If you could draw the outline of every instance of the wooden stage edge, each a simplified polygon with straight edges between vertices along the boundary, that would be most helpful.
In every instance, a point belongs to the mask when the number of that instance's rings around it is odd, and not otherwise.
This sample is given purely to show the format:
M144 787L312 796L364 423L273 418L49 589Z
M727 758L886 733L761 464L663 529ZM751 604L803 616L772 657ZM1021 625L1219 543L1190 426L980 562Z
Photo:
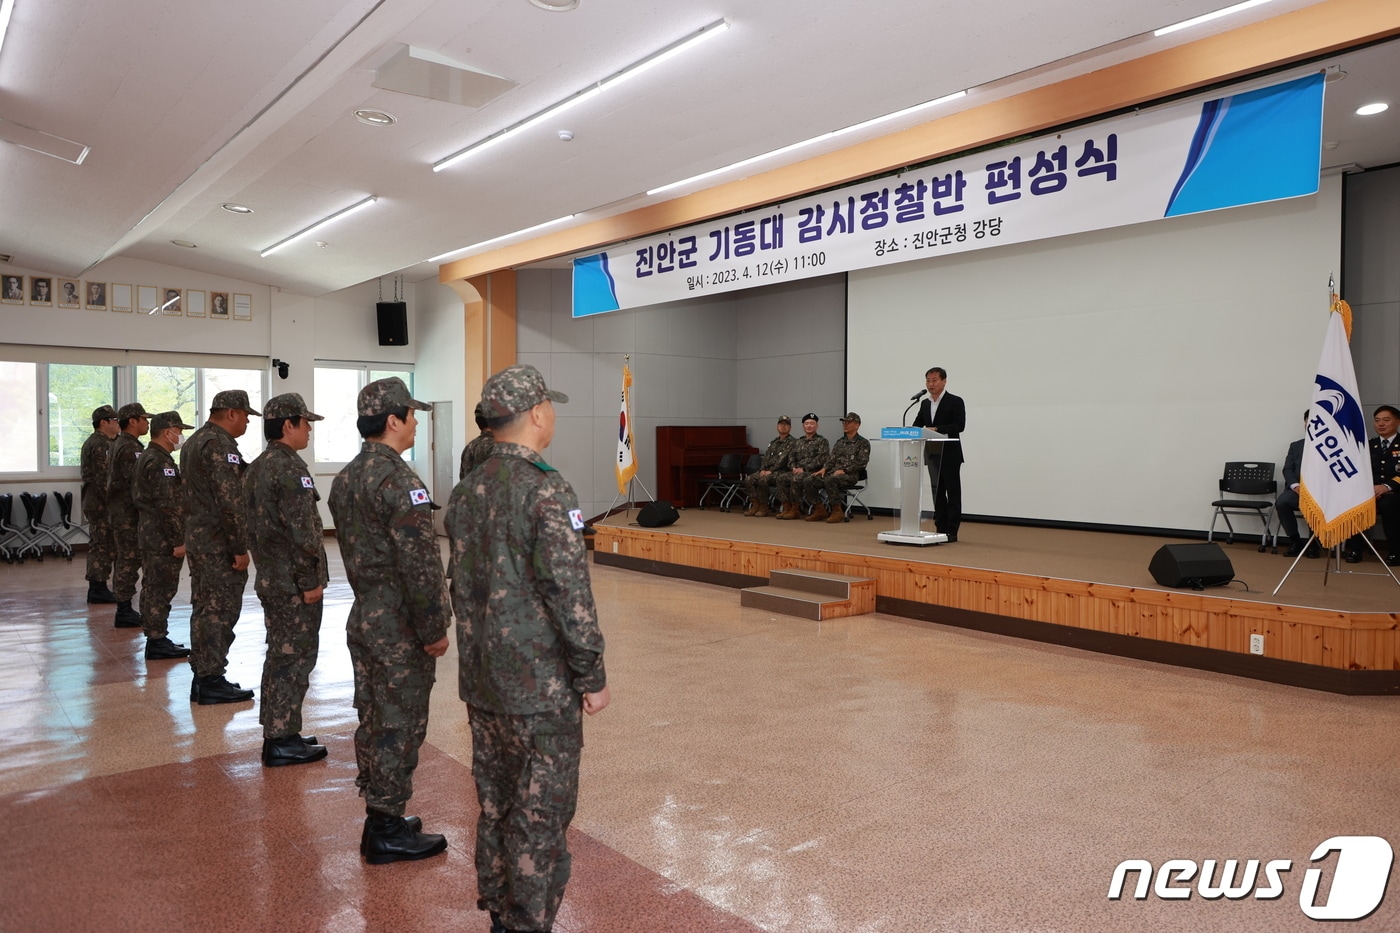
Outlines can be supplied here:
M681 534L665 530L598 524L594 541L594 562L603 565L737 588L767 584L769 572L793 567L872 577L876 581L877 611L910 619L1346 695L1400 695L1397 637L1400 614L1327 610L1213 596L971 568L832 550ZM1248 650L1250 634L1264 634L1267 654L1253 656Z

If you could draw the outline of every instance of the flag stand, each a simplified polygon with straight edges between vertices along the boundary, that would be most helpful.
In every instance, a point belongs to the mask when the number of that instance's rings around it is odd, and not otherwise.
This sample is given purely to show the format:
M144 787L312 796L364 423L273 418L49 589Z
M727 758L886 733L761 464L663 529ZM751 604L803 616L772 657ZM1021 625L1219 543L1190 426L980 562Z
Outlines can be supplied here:
M629 515L637 501L633 490L639 485L650 503L656 499L640 480L636 478L635 452L632 448L631 424L632 426L630 388L632 384L630 369L631 354L624 354L622 407L621 413L623 437L619 437L619 458L618 463L622 463L622 452L626 449L631 460L630 468L631 472L627 479L625 510ZM619 484L619 491L603 516L610 516L625 492ZM620 485L622 478L622 468L615 463Z
M635 477L628 481L627 500L624 505L625 512L630 513L637 502L634 493L633 486L639 486L646 495L648 502L654 502L655 498L640 480ZM611 515L614 507L617 505L623 494L619 492L604 515Z
M1326 587L1330 575L1358 575L1381 576L1382 574L1365 571L1341 570L1341 552L1342 544L1331 547L1322 571L1324 578L1323 583ZM1304 556L1308 547L1316 540L1316 534L1313 534L1288 569L1271 594L1276 596ZM1382 557L1368 537L1363 534L1362 538L1390 577L1400 587L1400 579ZM1331 567L1335 564L1335 570Z

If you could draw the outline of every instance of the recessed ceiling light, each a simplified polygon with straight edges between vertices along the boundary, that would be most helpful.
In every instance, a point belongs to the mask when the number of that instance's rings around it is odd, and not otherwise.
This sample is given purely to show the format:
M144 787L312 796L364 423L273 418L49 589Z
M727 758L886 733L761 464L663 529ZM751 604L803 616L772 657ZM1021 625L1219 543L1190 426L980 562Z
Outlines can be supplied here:
M249 214L253 213L253 209L240 204L230 202L226 202L221 205L223 210L233 213L240 214Z
M185 248L197 248L197 244L188 240L180 239L172 239L170 242L174 245Z
M373 126L393 126L397 121L395 117L383 111L364 109L358 109L352 112L356 119L362 123Z
M1357 115L1366 116L1378 114L1388 110L1389 104L1382 102L1375 102L1361 106L1355 111Z
M551 12L565 12L573 10L577 8L579 4L579 0L530 0L531 4L540 9Z
M557 135L560 140L565 142L572 141L574 137L573 132L568 130L560 130Z

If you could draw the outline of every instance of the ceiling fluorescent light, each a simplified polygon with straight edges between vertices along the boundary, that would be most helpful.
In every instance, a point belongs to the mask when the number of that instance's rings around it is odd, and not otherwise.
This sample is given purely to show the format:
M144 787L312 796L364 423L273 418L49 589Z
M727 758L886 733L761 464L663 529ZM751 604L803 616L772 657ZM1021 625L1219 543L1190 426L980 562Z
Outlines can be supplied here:
M0 49L3 49L4 39L8 29L13 11L15 0L0 0Z
M1245 0L1245 1L1225 8L1155 30L1153 34L1157 37L1205 23L1215 19L1230 15L1270 2L1270 0Z
M921 110L950 102L967 96L966 89L894 112L816 136L715 169L649 190L645 194L651 196L737 169L849 133L864 129L880 123L909 115Z
M260 256L264 258L310 234L330 224L373 204L377 201L377 196L370 196L313 224L285 239L261 251Z
M487 147L526 130L610 88L635 75L698 45L729 28L728 22L722 19L699 31L660 50L528 117L456 152L434 163L432 167L434 172L441 171L456 164L470 155L478 153Z
M571 214L484 241L444 253L426 260L426 262L435 263L445 261L450 257L455 257L466 252L511 238L533 232L574 219L578 214Z

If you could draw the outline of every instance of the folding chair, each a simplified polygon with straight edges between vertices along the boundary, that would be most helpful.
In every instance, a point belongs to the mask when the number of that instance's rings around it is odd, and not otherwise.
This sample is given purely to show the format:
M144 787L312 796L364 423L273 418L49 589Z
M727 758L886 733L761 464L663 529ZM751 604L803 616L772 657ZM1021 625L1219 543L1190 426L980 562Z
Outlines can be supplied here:
M64 539L57 534L55 526L43 523L43 517L47 507L48 493L31 494L22 491L21 498L27 514L30 534L36 546L35 551L37 557L42 561L44 547L50 547L54 554L63 553L68 560L72 560L72 549Z
M36 544L27 522L20 523L14 515L13 494L6 493L0 496L0 548L3 548L6 561L11 562L17 561L22 563L26 555L32 551L36 557L42 558L42 551Z
M1253 515L1263 522L1263 538L1267 539L1271 531L1275 498L1277 493L1277 483L1274 478L1275 463L1269 462L1227 462L1219 482L1219 492L1239 496L1267 496L1266 500L1230 498L1221 497L1211 502L1215 510L1207 540L1212 542L1217 520L1223 517L1227 526L1227 543L1233 544L1235 531L1230 520L1230 515Z
M706 485L699 499L698 508L702 509L706 508L706 502L712 492L717 495L720 511L728 511L732 499L737 495L742 495L743 465L743 456L739 454L726 454L721 457L716 473L702 478Z
M851 518L851 512L853 508L858 507L864 510L868 520L874 520L870 508L859 498L859 492L864 491L868 473L863 467L856 475L857 482L843 491L844 496L843 507L843 521L849 522ZM826 501L827 509L831 509L833 503ZM827 498L824 489L822 493L823 499Z
M81 535L83 540L90 543L91 539L87 526L72 521L73 495L72 491L61 491L55 490L54 497L59 514L59 526L61 530L56 533L69 547L71 560L71 544L74 539Z

